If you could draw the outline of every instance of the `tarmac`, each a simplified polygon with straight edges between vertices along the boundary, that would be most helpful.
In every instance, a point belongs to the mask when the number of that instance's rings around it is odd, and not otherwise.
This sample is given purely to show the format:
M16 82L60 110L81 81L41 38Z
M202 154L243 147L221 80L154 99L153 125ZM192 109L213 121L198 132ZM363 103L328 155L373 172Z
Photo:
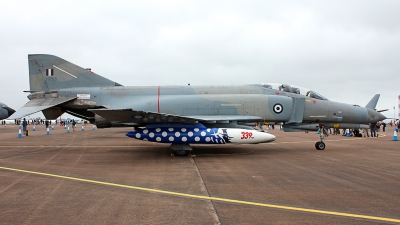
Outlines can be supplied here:
M0 126L0 224L233 224L400 224L400 142L393 141L393 129L381 133L378 138L363 138L332 135L326 139L326 150L317 151L314 146L319 137L315 132L286 133L277 129L268 131L278 137L274 143L247 145L193 145L192 157L176 157L172 155L168 144L146 142L125 137L130 128L92 129L91 125L85 126L85 131L81 131L81 126L70 132L58 126L47 135L44 125L38 125L36 132L29 126L30 133L28 137L18 138L18 126L14 125Z

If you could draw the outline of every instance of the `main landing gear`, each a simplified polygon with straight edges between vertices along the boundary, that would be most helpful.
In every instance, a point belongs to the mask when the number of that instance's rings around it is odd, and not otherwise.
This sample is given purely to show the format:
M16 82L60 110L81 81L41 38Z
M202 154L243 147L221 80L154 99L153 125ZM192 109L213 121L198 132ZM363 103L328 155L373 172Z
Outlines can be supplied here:
M191 146L188 144L184 144L172 143L170 147L170 148L175 156L187 156L192 150Z
M316 142L315 144L315 148L318 150L324 150L326 145L325 145L324 141L325 137L328 137L329 135L327 129L322 125L319 126L320 141Z

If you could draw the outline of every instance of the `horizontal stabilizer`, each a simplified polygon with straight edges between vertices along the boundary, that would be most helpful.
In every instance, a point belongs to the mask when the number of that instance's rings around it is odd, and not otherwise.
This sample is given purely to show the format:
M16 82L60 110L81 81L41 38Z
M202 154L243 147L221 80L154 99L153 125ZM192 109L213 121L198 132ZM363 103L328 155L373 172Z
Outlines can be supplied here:
M33 99L27 103L21 108L16 111L9 119L19 119L21 118L40 111L53 107L63 103L71 100L76 99L76 97L72 98L59 97L55 98L47 98Z
M117 121L121 123L177 123L175 122L184 123L198 123L196 122L214 123L232 121L238 121L251 122L262 121L262 117L253 116L231 115L225 115L203 116L205 115L197 116L183 116L151 112L139 111L131 109L90 109L88 110L110 121Z

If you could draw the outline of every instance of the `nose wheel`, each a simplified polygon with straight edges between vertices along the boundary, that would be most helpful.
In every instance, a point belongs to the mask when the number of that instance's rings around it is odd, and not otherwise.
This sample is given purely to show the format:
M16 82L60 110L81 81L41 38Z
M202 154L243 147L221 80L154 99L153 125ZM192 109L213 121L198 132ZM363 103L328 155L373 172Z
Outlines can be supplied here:
M322 141L318 141L317 143L316 141L315 148L318 150L324 150L325 148L325 143Z
M319 125L319 131L320 137L320 141L316 142L315 147L318 150L324 150L326 146L324 142L325 137L328 137L329 135L327 130L323 125Z

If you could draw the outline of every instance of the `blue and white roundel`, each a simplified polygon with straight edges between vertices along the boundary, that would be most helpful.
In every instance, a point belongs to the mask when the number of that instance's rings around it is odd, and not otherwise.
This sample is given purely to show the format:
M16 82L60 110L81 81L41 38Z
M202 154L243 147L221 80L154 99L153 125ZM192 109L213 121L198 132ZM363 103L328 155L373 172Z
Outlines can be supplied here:
M283 106L280 104L278 103L273 106L273 110L276 114L280 114L283 110Z

